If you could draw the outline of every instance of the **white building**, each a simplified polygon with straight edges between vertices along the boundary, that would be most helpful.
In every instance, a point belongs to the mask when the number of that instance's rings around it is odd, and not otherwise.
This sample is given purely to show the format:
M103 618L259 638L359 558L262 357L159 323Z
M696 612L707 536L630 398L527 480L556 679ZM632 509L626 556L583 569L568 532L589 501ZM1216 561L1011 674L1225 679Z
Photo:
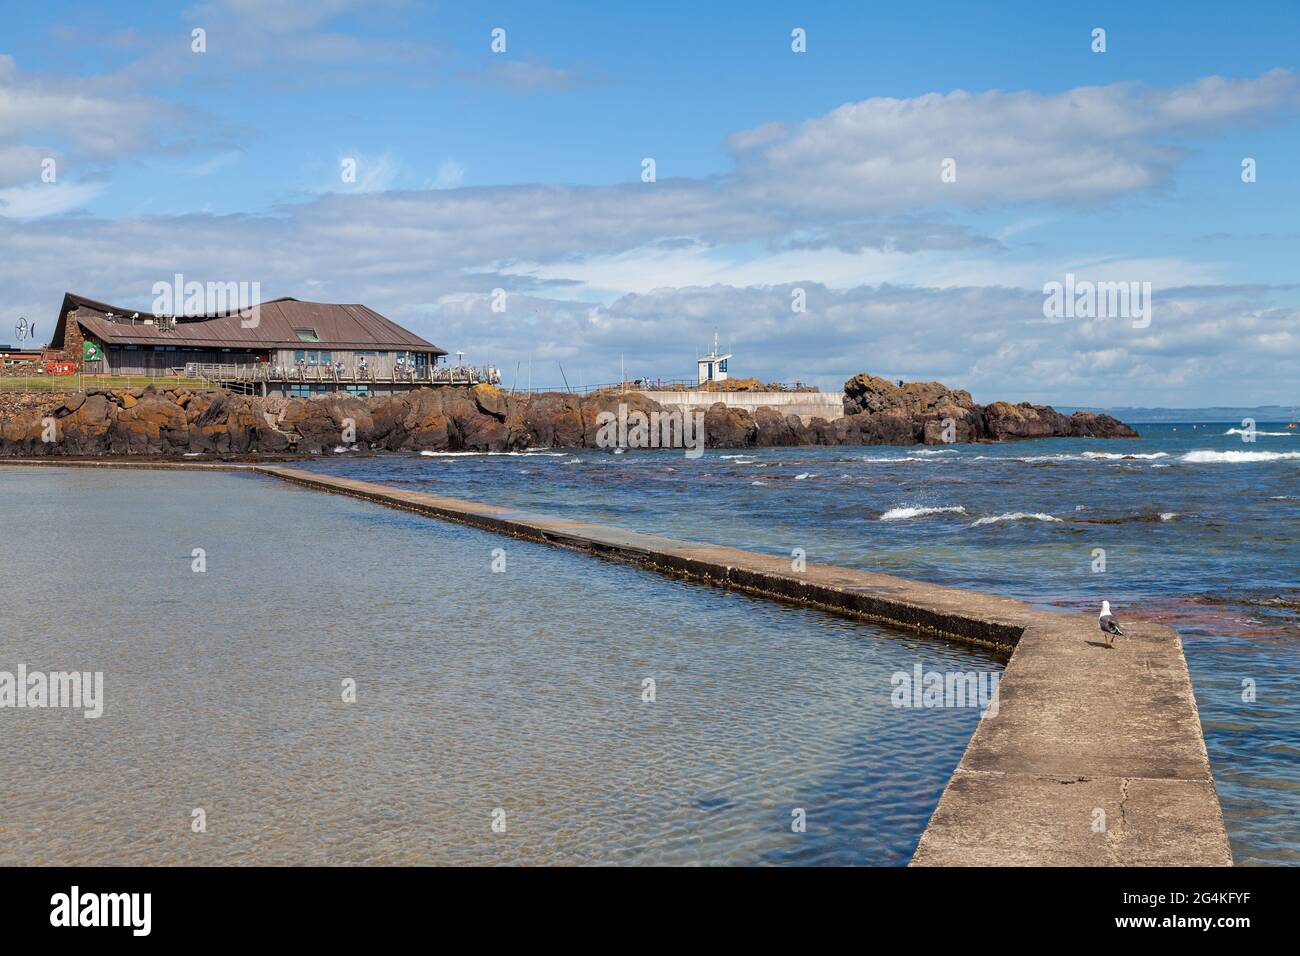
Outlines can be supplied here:
M720 352L717 334L715 334L712 351L697 359L697 382L701 385L711 382L719 382L728 379L728 360L733 356Z

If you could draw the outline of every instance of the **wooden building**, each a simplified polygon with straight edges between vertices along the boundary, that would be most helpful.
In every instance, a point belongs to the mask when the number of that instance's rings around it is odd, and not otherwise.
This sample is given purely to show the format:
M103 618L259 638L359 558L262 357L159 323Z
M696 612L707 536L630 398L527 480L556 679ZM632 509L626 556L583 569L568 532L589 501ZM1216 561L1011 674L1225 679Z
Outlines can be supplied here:
M274 370L281 379L296 374L301 381L284 389L293 395L325 391L323 370L330 370L330 380L391 379L396 369L418 379L431 379L435 367L448 353L364 305L313 303L285 297L262 303L254 310L197 316L159 316L146 314L66 293L45 359L77 362L83 372L122 375L160 374L228 367ZM366 387L348 389L365 393Z

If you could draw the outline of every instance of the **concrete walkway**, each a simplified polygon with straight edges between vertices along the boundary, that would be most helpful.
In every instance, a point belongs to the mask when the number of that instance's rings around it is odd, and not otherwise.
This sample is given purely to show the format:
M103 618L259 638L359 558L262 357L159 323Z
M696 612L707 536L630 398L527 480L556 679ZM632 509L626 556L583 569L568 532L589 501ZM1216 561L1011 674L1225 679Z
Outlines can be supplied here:
M983 716L919 843L911 865L1231 865L1232 858L1204 743L1191 681L1177 632L1160 624L1128 621L1114 649L1104 649L1094 616L1038 610L1019 600L816 563L796 571L790 558L678 540L565 519L547 518L499 507L279 466L216 465L206 467L250 470L303 486L532 540L556 544L734 590L817 607L833 613L996 648L1011 655L998 689L998 707ZM22 462L55 466L132 467L132 462L71 462L54 459ZM205 467L183 463L164 467Z

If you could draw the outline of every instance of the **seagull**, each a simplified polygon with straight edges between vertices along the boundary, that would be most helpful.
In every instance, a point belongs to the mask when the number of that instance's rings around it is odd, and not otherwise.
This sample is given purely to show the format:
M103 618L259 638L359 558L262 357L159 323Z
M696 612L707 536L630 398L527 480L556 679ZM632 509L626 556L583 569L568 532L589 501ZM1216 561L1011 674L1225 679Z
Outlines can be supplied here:
M1112 616L1109 601L1103 600L1099 617L1099 628L1105 635L1106 647L1113 647L1113 636L1123 636L1119 622Z

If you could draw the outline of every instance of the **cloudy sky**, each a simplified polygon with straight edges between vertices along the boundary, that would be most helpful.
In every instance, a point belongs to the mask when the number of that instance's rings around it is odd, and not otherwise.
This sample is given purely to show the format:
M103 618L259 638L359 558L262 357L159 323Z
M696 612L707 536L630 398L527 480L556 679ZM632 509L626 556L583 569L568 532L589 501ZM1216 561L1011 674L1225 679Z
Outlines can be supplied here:
M734 354L732 373L835 387L857 371L964 386L985 402L998 398L1087 406L1297 403L1300 378L1300 43L1300 6L1289 2L1130 9L1130 4L944 3L543 4L393 0L208 0L201 2L47 2L7 5L0 31L0 343L23 315L47 337L64 290L145 310L155 281L260 282L263 296L365 303L468 359L546 384L616 381L622 359L630 376L686 377L715 331ZM1152 319L1045 317L1043 286L1075 279L1151 283ZM492 312L492 290L506 289L504 313ZM794 29L805 31L806 52L792 50ZM1093 52L1095 28L1105 29L1105 52ZM505 52L492 51L495 29L504 30Z

